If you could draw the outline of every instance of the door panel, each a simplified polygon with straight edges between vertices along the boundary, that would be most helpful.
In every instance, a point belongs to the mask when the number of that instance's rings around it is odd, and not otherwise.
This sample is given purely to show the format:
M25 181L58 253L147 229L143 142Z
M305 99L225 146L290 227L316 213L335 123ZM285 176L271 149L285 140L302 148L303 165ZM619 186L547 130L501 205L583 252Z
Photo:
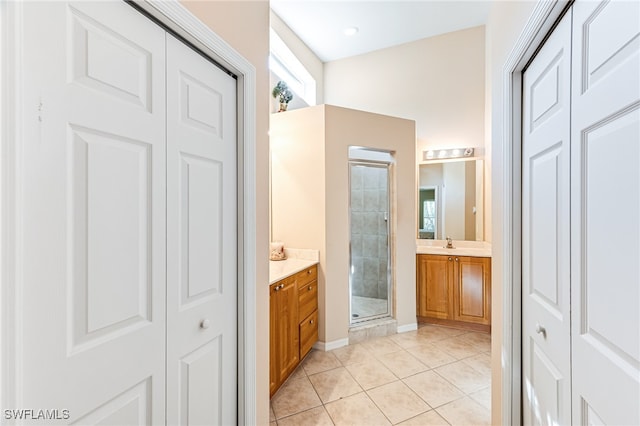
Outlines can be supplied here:
M18 399L23 408L67 408L71 417L64 421L97 424L164 424L165 358L165 172L164 133L165 109L164 31L123 2L25 2L24 9L24 116L22 155L24 209L22 242L22 302L20 320L23 385Z
M102 425L106 426L121 425L142 425L151 424L151 420L149 417L149 411L151 404L151 381L147 379L122 393L111 400L93 410L91 413L77 420L74 424L83 425Z
M278 374L281 379L286 377L295 369L299 362L300 348L300 339L298 315L298 286L295 279L284 280L284 286L278 291L277 296L278 303L276 312L279 317L278 321L279 327L278 331L279 335L277 348L278 352L277 356L279 361L279 370Z
M197 425L222 425L222 376L223 360L221 356L223 345L222 336L217 336L206 344L181 358L180 363L179 381L180 393L179 407L180 419L179 424L184 425L192 424Z
M572 258L572 308L573 416L576 424L640 424L640 303L638 280L640 273L640 171L640 78L640 2L611 1L607 2L577 2L574 6L573 44L581 47L573 52L573 79L578 83L573 87L572 100L574 115L572 119L572 180L580 190L572 191L572 246L576 248Z
M150 320L151 277L149 271L152 266L149 250L149 228L153 217L149 201L152 185L150 169L151 162L151 145L128 140L101 132L82 130L76 126L70 126L72 159L70 170L71 175L72 253L75 271L72 283L71 321L74 326L72 351L78 350L79 346L109 336Z
M237 398L236 378L237 368L237 285L236 114L236 80L173 37L167 35L167 219L169 225L167 231L167 416L169 424L236 424Z
M419 290L418 310L419 316L425 316L444 319L450 319L452 312L452 307L449 302L453 299L450 284L453 280L451 263L453 257L437 255L418 255L417 258Z
M458 278L453 285L454 295L453 299L455 305L453 311L453 319L460 321L471 322L489 325L491 322L491 308L490 273L491 263L490 258L462 257L455 257L453 264L456 269Z
M525 424L571 424L570 342L568 338L570 330L569 219L569 145L571 46L571 13L569 12L562 20L524 73L523 90L523 237L522 253L523 307L522 339L523 345L523 418Z

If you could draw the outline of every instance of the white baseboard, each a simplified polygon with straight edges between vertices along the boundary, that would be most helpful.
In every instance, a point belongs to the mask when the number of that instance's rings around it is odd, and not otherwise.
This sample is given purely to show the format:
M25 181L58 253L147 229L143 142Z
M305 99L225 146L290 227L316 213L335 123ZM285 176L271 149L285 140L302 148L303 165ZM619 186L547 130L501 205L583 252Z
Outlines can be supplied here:
M314 349L322 351L328 351L339 348L345 346L349 344L349 338L344 338L330 342L326 342L317 341L313 346Z
M397 333L402 333L410 331L414 331L418 329L418 327L417 323L410 323L412 324L408 324L400 326L397 327Z

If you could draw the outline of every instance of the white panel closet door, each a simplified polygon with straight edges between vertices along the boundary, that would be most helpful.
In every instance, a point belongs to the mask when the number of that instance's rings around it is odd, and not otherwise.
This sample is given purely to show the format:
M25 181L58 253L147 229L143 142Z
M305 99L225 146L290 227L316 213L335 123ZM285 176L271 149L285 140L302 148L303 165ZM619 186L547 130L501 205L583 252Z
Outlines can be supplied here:
M608 2L576 2L574 6L572 124L571 140L572 158L572 307L573 419L575 424L639 425L640 419L640 1L612 1Z
M167 419L169 424L194 425L236 424L237 407L237 268L236 97L236 80L169 34L167 40L167 218L168 222L167 239L167 298Z
M57 422L87 424L164 424L165 360L165 91L165 59L164 32L123 2L24 2L24 94L23 195L24 207L21 264L21 319L18 329L22 338L21 372L23 381L17 398L23 408L68 409L71 417Z
M523 171L522 206L523 221L522 272L523 416L524 424L571 424L570 307L570 221L569 203L570 129L571 13L567 13L525 72L523 84L523 144L522 163Z

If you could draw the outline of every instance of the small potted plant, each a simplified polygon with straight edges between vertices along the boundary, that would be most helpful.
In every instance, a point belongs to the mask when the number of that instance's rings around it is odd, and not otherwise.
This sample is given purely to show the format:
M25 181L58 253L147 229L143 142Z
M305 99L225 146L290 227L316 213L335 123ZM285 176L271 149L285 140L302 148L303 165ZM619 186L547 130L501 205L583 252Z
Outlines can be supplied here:
M272 94L274 98L278 98L279 102L279 111L277 112L282 112L287 110L288 103L293 99L293 95L287 84L283 81L279 81L273 89Z

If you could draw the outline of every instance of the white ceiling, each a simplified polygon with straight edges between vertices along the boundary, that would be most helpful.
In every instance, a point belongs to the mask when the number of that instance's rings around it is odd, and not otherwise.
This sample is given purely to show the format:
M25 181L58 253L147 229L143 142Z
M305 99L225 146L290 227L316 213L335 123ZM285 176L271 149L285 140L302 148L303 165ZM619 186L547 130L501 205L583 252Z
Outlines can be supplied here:
M271 0L271 8L307 45L324 62L361 54L445 33L486 24L490 1L478 0L456 0L438 1L424 0L408 1L334 0ZM349 37L344 35L343 30L349 27L358 27L359 33Z

